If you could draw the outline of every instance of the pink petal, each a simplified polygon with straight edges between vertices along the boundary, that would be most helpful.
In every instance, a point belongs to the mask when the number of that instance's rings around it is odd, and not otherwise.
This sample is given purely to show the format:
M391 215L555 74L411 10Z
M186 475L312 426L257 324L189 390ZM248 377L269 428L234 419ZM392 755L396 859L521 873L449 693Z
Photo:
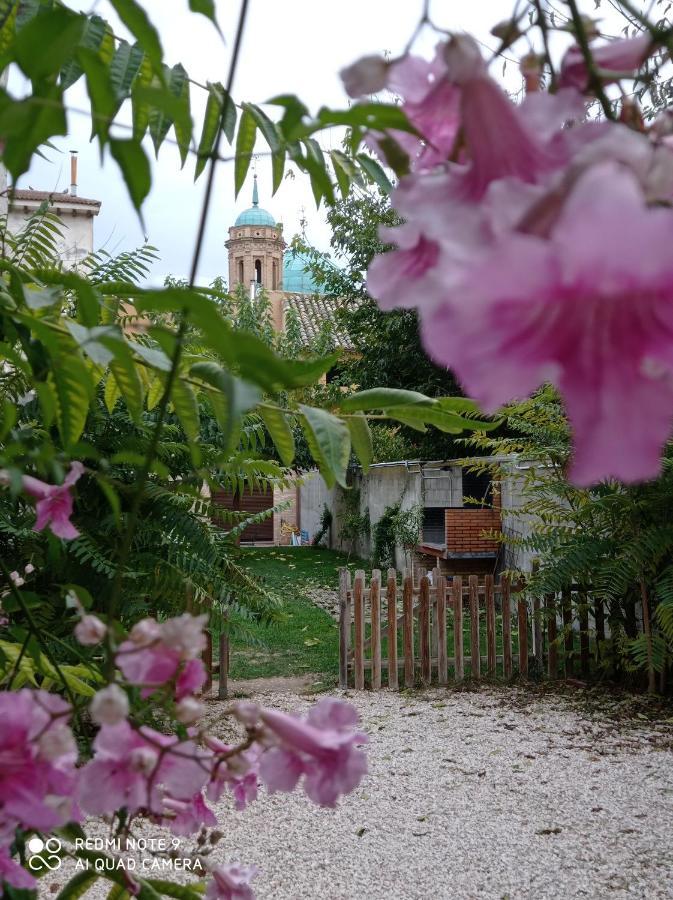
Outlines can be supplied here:
M636 72L652 52L653 44L650 34L646 33L632 38L614 40L598 47L591 45L591 53L597 69L601 70L601 79L603 83L610 82L610 72L617 78L627 72ZM588 90L588 73L583 53L579 47L575 46L568 50L562 61L559 82L560 87L573 87L581 91Z
M294 790L304 770L304 766L300 757L296 754L281 748L272 748L262 755L259 771L260 777L271 793L279 791L284 792L290 792Z

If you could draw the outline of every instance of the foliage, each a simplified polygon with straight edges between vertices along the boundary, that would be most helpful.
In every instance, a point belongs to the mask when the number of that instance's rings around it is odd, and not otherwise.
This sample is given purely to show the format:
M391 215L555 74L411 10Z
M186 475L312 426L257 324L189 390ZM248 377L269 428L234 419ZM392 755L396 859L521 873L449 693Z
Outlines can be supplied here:
M673 463L667 455L662 476L655 481L626 486L614 481L604 482L591 489L578 489L565 480L570 457L570 433L561 403L552 388L545 387L531 399L505 409L509 437L479 435L463 441L480 454L510 458L510 462L484 463L479 466L497 477L518 476L523 499L522 505L509 511L508 533L503 536L515 560L521 551L533 554L540 565L530 579L530 590L540 595L558 593L572 585L590 586L591 597L606 600L611 638L601 650L603 668L612 675L650 667L661 672L673 650L673 599L671 595L673 538L669 512L673 501ZM655 626L650 643L643 634L642 607L643 591Z
M333 519L332 513L327 504L323 504L323 508L320 520L320 526L313 539L312 544L315 546L320 546L324 537L330 533L332 525ZM327 546L329 546L329 538Z
M339 522L340 528L339 532L341 545L345 542L350 542L352 548L357 548L357 543L360 538L369 537L370 522L368 509L360 512L361 492L355 488L342 492L340 497L341 505L339 516Z

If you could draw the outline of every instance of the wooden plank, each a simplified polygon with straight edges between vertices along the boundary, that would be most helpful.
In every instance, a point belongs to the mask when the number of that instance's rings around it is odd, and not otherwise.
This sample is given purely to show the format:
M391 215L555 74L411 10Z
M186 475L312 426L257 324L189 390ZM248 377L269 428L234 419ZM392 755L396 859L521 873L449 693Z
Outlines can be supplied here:
M219 636L219 671L218 694L218 699L224 700L228 698L228 681L229 659L229 641L228 632L226 628L226 622L223 622L223 626Z
M350 640L351 619L350 612L350 572L343 566L339 571L339 593L340 601L339 624L339 685L341 689L348 689L348 659Z
M527 677L528 673L528 605L524 594L519 593L517 607L518 613L519 654L519 671L521 676Z
M462 580L461 576L453 576L452 583L453 619L454 629L454 676L456 681L462 681L464 677L463 636L463 597Z
M445 577L440 574L437 579L437 603L436 607L437 645L438 673L438 680L439 684L444 685L448 683L447 633L446 608L446 591L447 587Z
M572 625L573 619L571 593L569 589L564 589L562 593L562 616L564 632L564 671L565 677L572 677L574 674L574 651L573 653L574 639Z
M493 575L487 574L485 577L485 599L486 613L487 635L487 671L489 676L493 677L496 673L496 628L495 607L494 584Z
M469 593L471 636L471 677L476 679L480 678L480 646L478 576L474 575L469 575Z
M605 640L606 635L605 628L605 611L604 604L602 599L594 599L594 606L595 633L596 637L596 658L599 662L601 658L601 645Z
M206 630L206 646L202 655L202 659L206 673L206 680L202 689L202 695L206 696L211 693L213 684L213 643L211 630Z
M429 685L431 681L430 626L430 605L429 582L425 574L421 579L420 589L419 610L419 650L421 662L421 679L424 685Z
M409 688L413 688L415 683L414 660L414 642L413 627L414 623L413 610L413 586L412 577L406 570L403 582L403 637L404 659L404 677L405 687Z
M588 600L585 592L579 596L578 614L580 633L579 632L580 652L580 673L582 678L587 679L590 673L590 663L589 654L590 650L589 633Z
M503 674L505 678L512 678L512 663L511 612L511 595L510 582L508 578L501 578L501 595L502 617L503 645Z
M372 669L372 659L365 659L364 664L365 671ZM388 669L389 665L389 659L382 657L381 664L382 669ZM447 657L448 665L453 666L455 665L455 657ZM436 657L431 657L431 664L435 667L437 666L439 661ZM487 656L482 656L482 662L485 668L487 660ZM502 663L502 656L498 654L497 659L497 663ZM349 670L353 665L349 664Z
M537 671L540 675L543 671L543 662L542 623L541 602L539 597L533 597L533 628L534 654L537 666Z
M439 581L443 575L440 567L437 564L432 571L432 584L430 592L431 600L431 655L435 658L439 658L439 639L438 616L438 611L437 607L439 595Z
M397 690L398 686L397 638L397 574L395 568L389 568L387 575L387 603L388 629L387 633L388 641L388 684L390 689Z
M557 632L557 620L556 599L554 594L547 594L546 599L545 606L547 614L546 624L547 624L548 650L548 674L550 679L554 679L558 678L558 655Z
M355 663L354 673L355 677L355 690L364 690L364 632L365 628L364 615L364 580L365 574L363 570L357 570L355 576L353 593L354 597L354 613L355 633L354 637Z
M381 571L377 569L373 569L371 579L371 605L370 609L371 621L371 644L372 672L372 679L371 686L373 690L380 690L381 686L381 635L380 602Z

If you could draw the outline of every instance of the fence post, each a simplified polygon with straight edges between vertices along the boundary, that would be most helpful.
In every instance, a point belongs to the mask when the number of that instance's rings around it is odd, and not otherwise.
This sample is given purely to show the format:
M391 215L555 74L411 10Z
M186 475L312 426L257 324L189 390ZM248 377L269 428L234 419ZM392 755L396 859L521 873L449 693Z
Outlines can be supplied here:
M596 660L600 662L601 656L601 651L600 644L605 641L605 612L603 600L599 599L595 599L594 604L595 633L596 637Z
M355 675L354 680L356 690L364 690L364 582L365 574L363 570L356 570L353 588L355 633L354 638L354 671Z
M590 671L589 651L590 653L589 635L588 597L586 593L582 592L578 597L578 613L580 633L579 632L580 650L580 671L582 678L588 679Z
M550 679L554 679L558 678L558 655L556 607L556 599L554 594L548 594L546 597L547 623L548 649L548 674Z
M223 700L228 699L228 683L229 661L229 636L227 626L227 616L224 614L219 639L219 671L218 694L218 699Z
M350 640L350 606L349 593L351 585L350 578L350 572L345 567L339 569L339 591L340 605L339 628L339 688L348 689L348 660Z
M387 575L388 652L388 684L390 689L394 690L398 689L397 635L397 574L395 568L389 568Z
M372 573L370 587L371 644L371 657L372 661L371 678L371 688L378 691L381 687L381 632L380 609L380 596L381 574L380 569L374 569Z
M505 678L512 678L512 649L511 626L511 603L510 582L507 577L502 577L500 582L501 588L502 623L503 641L503 674Z
M573 652L574 640L572 625L572 611L571 590L565 587L562 592L562 616L564 631L564 673L566 678L574 676L574 656Z
M404 657L404 671L405 687L413 689L415 681L414 660L413 620L413 582L412 577L406 569L405 571L403 585L403 635Z
M464 676L463 633L463 601L462 576L453 576L452 581L452 595L454 619L454 676L456 681L462 681Z
M437 600L436 613L437 639L438 679L439 684L444 685L448 683L447 633L446 608L446 596L447 586L445 577L440 573L436 580L436 596Z
M202 659L206 672L206 679L202 691L202 695L206 696L211 693L213 684L213 642L211 629L209 627L206 632L206 646L203 652Z
M518 596L518 618L519 648L519 671L521 676L527 677L528 673L528 604L525 596L522 591Z
M423 575L420 582L419 603L419 649L421 660L421 678L424 685L429 685L431 680L430 634L430 594L429 581L426 575Z
M492 574L485 574L485 599L487 631L487 667L488 675L492 677L496 674L497 657L496 650L495 606L494 587L494 580Z
M478 576L474 575L469 575L469 596L471 628L471 677L475 679L480 679L480 646Z
M542 636L543 632L541 618L541 602L538 596L533 598L533 612L532 610L533 620L532 625L534 644L534 654L539 673L543 672L543 640Z

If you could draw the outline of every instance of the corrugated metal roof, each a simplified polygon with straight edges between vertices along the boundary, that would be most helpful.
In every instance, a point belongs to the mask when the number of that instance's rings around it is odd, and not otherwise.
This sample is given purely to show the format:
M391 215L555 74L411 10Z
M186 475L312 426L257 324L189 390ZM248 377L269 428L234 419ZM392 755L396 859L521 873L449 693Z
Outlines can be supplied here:
M354 350L353 342L347 332L337 320L336 313L339 306L338 300L320 295L299 294L293 293L285 298L286 310L293 310L298 319L302 340L308 345L313 343L320 335L326 321L330 321L333 338L338 348L350 351Z

